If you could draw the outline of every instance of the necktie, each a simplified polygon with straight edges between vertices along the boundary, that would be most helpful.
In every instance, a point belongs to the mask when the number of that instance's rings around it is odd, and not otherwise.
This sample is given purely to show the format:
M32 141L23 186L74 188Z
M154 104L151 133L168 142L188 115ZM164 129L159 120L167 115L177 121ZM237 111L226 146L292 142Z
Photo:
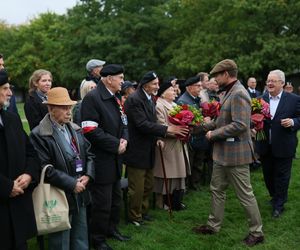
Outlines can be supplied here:
M148 99L150 107L151 107L152 113L156 112L155 111L155 106L153 101L151 97L150 99Z
M70 138L68 133L66 129L67 128L62 128L61 131L63 134L67 142L70 144L71 140L70 142Z

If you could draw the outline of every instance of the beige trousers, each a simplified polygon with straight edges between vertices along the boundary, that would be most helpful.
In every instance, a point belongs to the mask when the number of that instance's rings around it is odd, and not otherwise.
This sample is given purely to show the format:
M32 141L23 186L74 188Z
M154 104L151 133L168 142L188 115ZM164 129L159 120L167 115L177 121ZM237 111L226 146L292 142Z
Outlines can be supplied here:
M211 211L208 220L207 224L213 228L217 232L220 230L224 215L224 211L226 196L226 190L229 184L232 185L237 196L246 213L249 223L249 228L250 234L255 236L259 236L263 235L262 228L262 222L260 212L253 191L250 181L250 176L249 165L229 166L224 166L214 163L212 177L210 185L211 195Z

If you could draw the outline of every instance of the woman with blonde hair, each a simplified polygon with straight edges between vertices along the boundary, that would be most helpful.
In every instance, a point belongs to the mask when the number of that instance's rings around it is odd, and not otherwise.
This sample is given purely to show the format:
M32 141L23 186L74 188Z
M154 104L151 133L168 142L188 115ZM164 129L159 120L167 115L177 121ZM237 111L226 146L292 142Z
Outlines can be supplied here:
M29 95L25 102L24 107L25 114L29 124L30 130L37 126L44 117L48 112L46 105L43 104L44 101L47 101L47 92L51 89L52 83L53 78L51 72L43 69L39 69L34 71L29 80Z
M85 80L81 83L80 88L80 96L81 100L77 102L73 109L73 122L80 126L81 126L81 102L88 92L97 87L96 83L93 81L92 80L88 81Z

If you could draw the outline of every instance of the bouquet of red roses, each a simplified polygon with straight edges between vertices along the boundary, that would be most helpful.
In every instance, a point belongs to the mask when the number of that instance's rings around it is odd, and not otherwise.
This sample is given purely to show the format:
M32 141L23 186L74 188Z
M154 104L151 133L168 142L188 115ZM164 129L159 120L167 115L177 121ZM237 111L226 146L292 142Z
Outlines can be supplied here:
M256 136L256 141L265 140L266 138L265 134L263 130L264 124L263 120L271 118L270 109L270 107L268 103L266 102L261 98L252 98L251 103L251 120L254 125L254 129L257 131Z
M185 104L181 105L178 105L174 106L172 110L170 110L169 115L169 120L172 124L176 125L189 126L189 127L198 126L203 122L203 115L201 114L201 110L193 106ZM178 140L179 139L183 141L186 142L189 140L190 134L190 133L184 137L178 136Z
M216 101L217 100L213 100L208 102L203 102L201 105L202 113L204 117L211 117L209 118L214 119L219 116L220 112L221 106L220 102Z

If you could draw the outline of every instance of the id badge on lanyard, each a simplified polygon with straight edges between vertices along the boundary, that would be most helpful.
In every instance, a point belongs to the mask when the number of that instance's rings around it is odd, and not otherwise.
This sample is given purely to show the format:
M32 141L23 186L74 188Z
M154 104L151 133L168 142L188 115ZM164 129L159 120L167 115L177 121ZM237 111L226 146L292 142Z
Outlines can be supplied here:
M75 154L76 152L77 156L75 162L75 169L76 173L79 173L83 171L83 162L81 158L80 160L80 156L79 151L76 146L76 140L75 142L74 138L72 138L71 145L71 146L73 150Z
M75 160L76 169L76 173L79 173L83 171L83 164L82 159L79 158Z

